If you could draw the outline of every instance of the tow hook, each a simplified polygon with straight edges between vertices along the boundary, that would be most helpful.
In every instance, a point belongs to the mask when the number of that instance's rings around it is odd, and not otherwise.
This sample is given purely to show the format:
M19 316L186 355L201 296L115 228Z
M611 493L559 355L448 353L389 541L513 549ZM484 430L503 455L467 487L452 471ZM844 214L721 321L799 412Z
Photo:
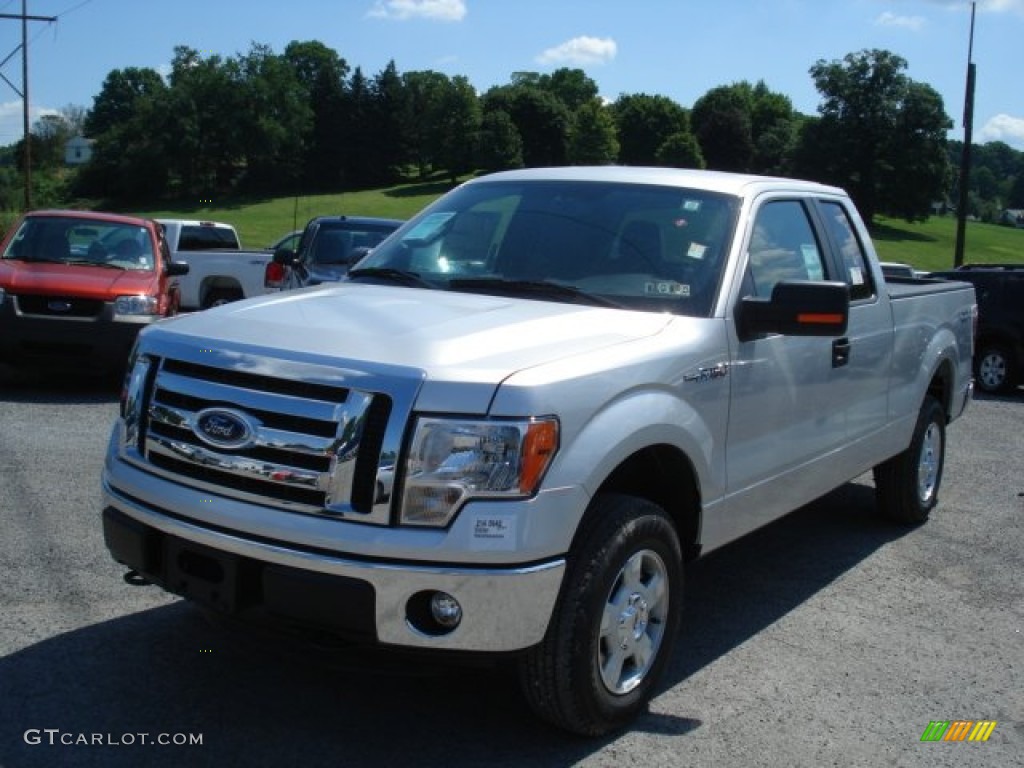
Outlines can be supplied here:
M130 570L123 575L124 581L128 584L134 586L148 586L152 584L135 570Z

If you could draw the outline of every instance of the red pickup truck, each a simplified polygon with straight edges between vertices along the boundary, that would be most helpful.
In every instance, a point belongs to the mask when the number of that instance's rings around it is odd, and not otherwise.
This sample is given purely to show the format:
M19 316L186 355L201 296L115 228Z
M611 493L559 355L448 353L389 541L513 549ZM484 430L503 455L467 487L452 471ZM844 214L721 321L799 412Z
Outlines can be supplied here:
M16 367L83 367L89 371L121 371L140 328L177 312L179 301L175 277L187 273L188 265L172 261L159 225L149 219L98 212L47 210L26 213L8 232L0 245L0 362Z

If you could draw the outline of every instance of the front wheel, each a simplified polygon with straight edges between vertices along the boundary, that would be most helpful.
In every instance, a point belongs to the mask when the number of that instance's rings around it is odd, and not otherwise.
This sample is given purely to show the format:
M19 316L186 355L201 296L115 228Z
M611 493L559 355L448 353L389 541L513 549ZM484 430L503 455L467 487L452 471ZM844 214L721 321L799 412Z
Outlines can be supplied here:
M524 656L520 663L520 678L526 699L542 718L562 728L582 735L597 736L624 725L645 707L668 660L679 623L683 577L681 547L674 527L662 508L640 498L609 494L596 497L587 518L591 522L574 547L559 600L544 640Z
M945 434L945 413L938 401L930 396L926 396L921 408L910 445L901 453L874 468L874 475L878 508L883 515L897 522L912 524L925 522L937 502L944 464Z

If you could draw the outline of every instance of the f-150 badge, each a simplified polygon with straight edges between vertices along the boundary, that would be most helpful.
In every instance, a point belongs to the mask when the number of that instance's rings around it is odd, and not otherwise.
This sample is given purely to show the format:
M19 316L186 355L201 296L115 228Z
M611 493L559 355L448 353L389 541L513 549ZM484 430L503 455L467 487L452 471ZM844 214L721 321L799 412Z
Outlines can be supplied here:
M716 379L723 378L728 375L729 366L725 363L720 363L714 366L699 368L696 373L689 374L683 377L685 382L693 382L702 383Z

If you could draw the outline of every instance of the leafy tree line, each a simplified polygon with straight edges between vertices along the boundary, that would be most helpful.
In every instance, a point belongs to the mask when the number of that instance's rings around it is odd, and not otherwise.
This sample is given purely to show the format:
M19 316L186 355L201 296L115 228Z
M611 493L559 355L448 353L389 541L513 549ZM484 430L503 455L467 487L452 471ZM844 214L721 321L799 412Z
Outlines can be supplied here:
M51 192L57 196L97 198L122 207L160 199L221 199L228 195L308 193L369 186L442 174L453 180L471 171L565 164L665 165L804 177L846 187L868 220L878 212L916 220L928 215L934 202L949 199L959 155L945 137L951 125L938 92L905 76L907 61L885 50L860 51L837 61L818 61L809 72L823 100L815 117L796 113L788 96L771 91L764 83L741 82L711 89L687 109L664 96L641 93L623 94L609 104L599 98L597 84L580 69L513 73L509 82L478 94L466 78L429 71L399 72L393 61L370 77L318 41L293 42L280 55L259 44L234 57L204 56L186 46L176 47L168 78L149 68L111 70L91 108L43 118L31 134L33 167L60 168L65 139L79 132L95 140L93 160L73 176L63 177ZM1009 204L1020 192L1024 155L1006 148L976 153L978 168L972 179L980 205L998 195ZM985 173L980 161L992 159L991 175Z

